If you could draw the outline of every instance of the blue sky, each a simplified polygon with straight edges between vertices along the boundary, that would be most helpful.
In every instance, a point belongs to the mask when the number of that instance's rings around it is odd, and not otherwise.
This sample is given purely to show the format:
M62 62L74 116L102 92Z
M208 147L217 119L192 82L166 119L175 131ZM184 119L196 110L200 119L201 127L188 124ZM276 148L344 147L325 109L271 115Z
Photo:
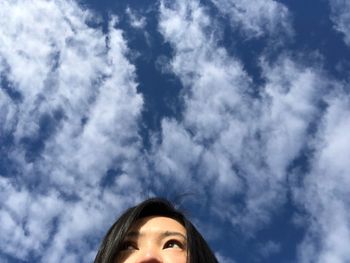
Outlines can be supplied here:
M107 229L123 210L150 196L163 196L175 201L189 216L206 238L222 263L261 262L339 263L350 262L350 169L348 163L350 152L350 97L349 93L350 51L350 2L337 0L299 1L279 0L179 0L169 1L25 0L21 1L3 0L0 5L0 260L6 263L43 262L48 263L92 262L101 239Z

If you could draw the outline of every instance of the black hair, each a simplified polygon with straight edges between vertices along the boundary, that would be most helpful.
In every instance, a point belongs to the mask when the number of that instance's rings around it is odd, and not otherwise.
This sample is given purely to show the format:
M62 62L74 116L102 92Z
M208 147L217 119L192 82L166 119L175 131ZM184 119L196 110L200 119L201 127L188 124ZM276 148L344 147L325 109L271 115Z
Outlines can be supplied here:
M127 209L111 227L108 231L101 244L95 259L94 263L114 263L122 246L125 237L128 232L135 222L139 219L151 216L162 216L171 218L183 225L186 230L187 238L187 247L188 263L219 263L205 240L192 223L186 218L184 214L174 207L168 200L161 198L150 198L133 207Z

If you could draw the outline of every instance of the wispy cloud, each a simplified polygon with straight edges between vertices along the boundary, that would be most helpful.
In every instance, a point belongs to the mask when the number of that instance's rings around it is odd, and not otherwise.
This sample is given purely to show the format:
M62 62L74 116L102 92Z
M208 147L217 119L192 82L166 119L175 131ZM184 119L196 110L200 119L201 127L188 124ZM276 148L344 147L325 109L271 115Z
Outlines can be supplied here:
M45 245L47 245L54 231L53 221L59 218L63 211L63 200L61 200L57 191L52 190L44 195L36 195L29 192L24 186L14 185L11 181L1 177L0 186L1 191L2 209L0 215L0 220L1 224L0 229L3 236L0 246L2 251L11 255L16 255L17 258L25 260L31 252L38 253L45 249Z
M308 262L317 259L317 262L346 262L350 260L350 253L348 249L350 242L350 204L348 198L350 191L349 167L347 163L347 157L350 153L350 140L348 135L348 131L350 127L350 115L349 98L346 94L337 92L327 100L327 109L323 117L320 121L320 128L314 142L316 151L311 163L312 168L305 181L304 186L300 191L296 191L296 198L310 214L309 222L310 228L303 243L299 246L300 256L300 262Z
M297 64L287 56L281 56L279 60L271 64L260 62L266 83L261 89L260 98L248 94L252 87L252 82L247 74L242 68L240 61L228 55L225 50L217 45L216 40L211 37L210 19L197 1L186 2L178 1L172 7L162 6L160 29L166 39L173 45L176 52L172 62L173 70L182 80L187 90L185 96L186 109L183 115L183 122L178 124L174 121L163 120L163 139L159 155L158 168L165 174L179 174L184 177L193 174L191 169L197 169L195 174L201 174L200 182L211 186L211 193L219 200L225 199L225 203L236 195L246 194L246 206L244 211L237 211L234 207L226 208L220 214L234 222L238 220L242 225L257 220L268 220L268 210L284 200L286 174L288 165L299 153L307 138L306 134L308 126L316 115L317 91L322 86L317 71ZM198 184L199 178L193 178Z
M259 37L269 35L276 35L282 33L286 35L291 34L293 30L290 23L290 15L287 8L282 4L276 1L268 0L269 1L259 0L211 0L213 2L220 12L229 18L233 27L240 30L248 37Z
M331 9L332 13L331 18L334 22L335 26L334 24L335 29L344 34L344 40L347 45L350 45L350 4L348 1L334 0L330 0L329 2Z
M319 258L319 262L329 262L332 257L343 263L348 255L343 246L330 244L348 244L348 205L337 195L341 187L341 197L348 192L340 185L348 185L346 163L345 159L335 156L348 156L349 145L344 133L348 124L346 103L342 102L343 108L337 110L338 121L329 126L318 125L319 118L325 114L320 103L331 97L329 87L333 88L338 85L324 75L318 66L308 66L291 54L281 53L274 61L266 61L263 54L260 59L260 65L264 82L258 89L258 95L252 93L253 84L237 58L228 55L224 49L218 45L214 36L215 27L211 27L210 17L198 1L178 1L172 4L161 3L160 31L176 51L171 63L173 71L180 77L185 88L184 94L185 110L181 120L164 120L162 124L162 139L155 161L157 170L169 178L175 173L181 184L185 177L192 182L194 188L205 193L208 199L214 199L212 207L220 217L245 230L245 235L253 234L255 229L269 222L272 212L277 210L285 202L290 183L295 181L296 159L308 148L314 149L316 158L317 166L322 163L322 174L319 167L312 172L300 191L305 192L307 197L306 213L312 215L314 220L309 229L316 229L320 224L324 230L316 232L325 243L322 255L317 250L305 257L305 263ZM317 133L326 134L326 138L311 144L316 126ZM335 165L326 181L320 178L326 168ZM334 217L334 211L325 208L335 203L335 209L344 209ZM329 224L326 218L338 225L339 229L325 229ZM324 184L329 185L332 194L323 195ZM233 200L241 200L239 205L228 205ZM329 141L329 151L324 146L323 140ZM284 16L275 16L284 22ZM324 159L336 157L337 161ZM314 209L319 206L326 210ZM323 118L329 118L327 113Z
M225 257L218 253L217 252L216 256L219 262L222 263L234 263L236 262L231 259Z
M138 134L138 121L143 104L143 97L137 93L134 68L126 58L128 50L121 31L115 28L116 19L111 18L107 36L100 29L89 26L96 20L91 12L83 9L72 1L2 1L0 5L1 14L0 23L2 28L0 47L2 85L8 85L1 88L1 134L10 134L14 137L7 149L7 156L16 167L15 174L2 174L1 181L2 204L5 208L0 211L1 230L8 238L0 242L2 252L24 260L30 255L39 261L52 262L66 262L91 261L96 251L96 233L124 207L137 199L142 188L136 177L143 168L143 160L139 155L141 141ZM136 194L129 197L122 194L132 189ZM19 100L11 96L11 92L18 94ZM104 181L109 182L102 187Z
M174 47L176 53L172 63L173 70L181 79L185 87L186 108L182 123L164 119L162 126L163 130L163 141L158 154L161 158L156 162L158 168L167 175L178 174L182 178L189 180L188 175L199 176L201 178L192 178L195 184L210 185L221 193L220 188L231 188L239 190L240 181L231 166L230 156L220 155L221 143L216 144L222 132L230 128L230 123L226 121L236 109L240 114L245 108L239 108L240 91L233 88L228 88L232 82L243 84L250 81L242 70L240 64L227 58L226 51L215 46L215 42L210 34L206 34L206 29L210 30L210 19L205 13L197 1L186 2L178 1L170 8L162 3L161 12L160 29L164 36ZM173 163L181 165L173 165L166 160L173 160ZM177 150L173 152L174 146Z
M350 187L348 161L350 146L348 132L350 128L350 106L346 84L339 84L322 71L322 66L303 62L301 53L284 52L270 56L264 50L257 59L262 81L258 84L254 82L240 60L222 46L220 23L200 0L159 1L159 31L172 48L172 57L157 62L165 74L176 74L183 86L181 97L184 111L176 118L163 118L160 131L153 133L150 153L143 149L139 129L144 97L137 92L135 68L128 60L129 50L122 31L118 29L118 18L110 16L106 34L99 26L101 18L72 1L59 0L53 1L36 0L20 1L3 0L0 4L0 137L2 157L0 161L0 232L5 234L0 243L1 253L25 261L29 258L37 262L89 262L95 256L97 241L119 212L142 197L145 191L172 192L195 192L209 215L250 237L267 224L287 199L303 211L306 234L298 249L298 261L303 262L349 262L350 210L348 198ZM246 38L270 37L284 41L285 34L291 35L290 13L284 5L275 1L237 1L211 0L219 13L230 19L231 27L243 33ZM346 4L334 0L331 4L333 21L348 43ZM130 7L126 11L132 27L143 29L147 21ZM271 241L257 255L264 259L284 249L282 245ZM217 226L205 221L206 235L213 239L218 238ZM236 262L221 251L217 254L220 262ZM307 164L299 164L301 154Z
M261 244L259 246L259 250L258 248L259 254L258 253L257 257L265 258L268 258L271 254L275 254L279 252L281 249L281 245L278 243L274 242L270 240L271 241L265 242L267 243ZM259 258L257 258L257 261L259 261Z
M127 15L129 19L131 26L138 29L142 29L146 26L147 22L146 21L146 17L140 15L135 12L135 10L133 10L129 7L127 7L126 12Z

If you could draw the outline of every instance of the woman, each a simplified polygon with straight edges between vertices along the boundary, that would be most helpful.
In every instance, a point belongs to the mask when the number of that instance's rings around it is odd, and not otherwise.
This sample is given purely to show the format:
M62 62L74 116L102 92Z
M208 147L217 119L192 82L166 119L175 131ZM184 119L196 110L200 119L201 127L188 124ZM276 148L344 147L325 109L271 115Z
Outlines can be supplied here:
M143 262L194 263L216 263L218 262L208 245L201 235L190 221L168 201L160 198L151 198L134 207L128 209L111 227L103 240L96 257L94 263L132 263Z

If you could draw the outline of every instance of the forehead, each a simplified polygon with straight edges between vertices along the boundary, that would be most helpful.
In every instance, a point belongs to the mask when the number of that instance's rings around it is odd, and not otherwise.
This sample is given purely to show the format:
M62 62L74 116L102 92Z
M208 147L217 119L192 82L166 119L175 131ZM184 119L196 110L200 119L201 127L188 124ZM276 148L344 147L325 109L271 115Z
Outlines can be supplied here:
M184 226L177 221L173 219L168 217L158 216L151 216L143 218L137 220L132 226L130 230L131 231L136 231L141 233L154 232L175 231L179 232L185 235L186 233Z

